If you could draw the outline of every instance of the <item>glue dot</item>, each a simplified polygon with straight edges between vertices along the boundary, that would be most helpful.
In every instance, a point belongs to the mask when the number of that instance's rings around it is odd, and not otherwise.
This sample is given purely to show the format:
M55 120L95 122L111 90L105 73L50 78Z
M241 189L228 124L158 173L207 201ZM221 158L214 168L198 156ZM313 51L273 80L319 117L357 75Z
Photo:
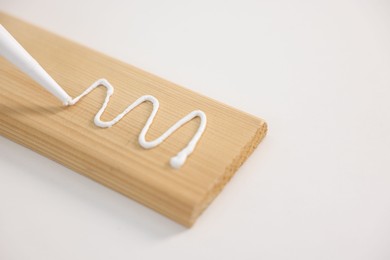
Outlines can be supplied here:
M173 168L178 169L184 164L187 156L184 154L180 154L180 153L174 157L173 156L170 160L170 164Z

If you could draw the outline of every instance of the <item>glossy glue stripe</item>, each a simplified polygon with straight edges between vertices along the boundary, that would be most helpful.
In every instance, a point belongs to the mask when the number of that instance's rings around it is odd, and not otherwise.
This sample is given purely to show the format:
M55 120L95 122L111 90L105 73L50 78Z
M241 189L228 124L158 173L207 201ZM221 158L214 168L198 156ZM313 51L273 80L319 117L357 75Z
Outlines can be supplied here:
M159 103L158 99L150 95L144 95L139 98L113 119L109 121L102 121L101 117L105 110L114 91L113 86L105 79L99 79L89 87L80 95L69 102L68 105L73 105L96 88L103 85L107 90L105 99L100 109L96 114L94 118L94 122L98 127L107 128L112 126L122 119L125 115L144 102L149 102L153 104L153 109L149 117L138 138L139 143L143 148L148 149L154 148L160 144L178 129L182 126L196 117L200 117L200 123L197 131L185 148L184 148L175 156L170 159L170 163L171 167L178 169L185 163L187 158L194 150L206 127L207 121L205 113L200 110L194 110L182 118L173 125L159 137L151 141L146 141L146 135L159 109Z

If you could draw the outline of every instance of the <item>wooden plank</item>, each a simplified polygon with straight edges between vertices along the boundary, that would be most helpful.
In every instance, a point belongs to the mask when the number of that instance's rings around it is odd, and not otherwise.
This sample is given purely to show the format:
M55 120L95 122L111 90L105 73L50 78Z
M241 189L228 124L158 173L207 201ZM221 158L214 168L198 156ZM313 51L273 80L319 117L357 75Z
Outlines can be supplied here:
M222 189L236 171L252 152L264 136L267 128L263 120L225 105L126 64L2 13L0 13L0 22L39 62L70 95L75 97L96 80L103 77L109 80L115 88L115 92L102 119L109 121L140 96L147 94L157 97L160 101L160 109L148 134L147 139L156 138L183 116L196 109L204 110L208 118L208 125L194 152L181 169L175 170L169 166L169 159L184 147L195 133L199 124L199 119L193 120L181 128L157 148L146 150L139 146L137 137L151 112L152 106L144 103L130 113L112 128L104 129L96 127L93 123L93 118L104 100L105 92L104 88L98 88L74 106L65 108L51 95L5 60L0 57L0 134L115 190L149 207L186 226L191 226L201 213Z

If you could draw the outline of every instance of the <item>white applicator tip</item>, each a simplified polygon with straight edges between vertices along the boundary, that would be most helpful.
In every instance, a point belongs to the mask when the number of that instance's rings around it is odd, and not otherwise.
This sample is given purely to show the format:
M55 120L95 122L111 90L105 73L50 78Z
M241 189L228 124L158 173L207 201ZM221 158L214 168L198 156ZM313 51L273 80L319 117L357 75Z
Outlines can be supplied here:
M44 88L60 100L64 105L68 105L71 98L45 70L41 66L17 41L0 23L0 55L12 63L17 67L23 72L29 76Z
M64 106L69 106L75 104L72 102L72 98L70 97L66 99L63 103Z

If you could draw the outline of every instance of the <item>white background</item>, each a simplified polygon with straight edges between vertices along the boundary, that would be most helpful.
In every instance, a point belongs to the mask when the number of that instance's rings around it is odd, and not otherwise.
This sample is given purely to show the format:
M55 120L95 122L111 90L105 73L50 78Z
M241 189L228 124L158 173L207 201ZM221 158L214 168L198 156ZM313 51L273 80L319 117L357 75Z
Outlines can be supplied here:
M60 1L0 0L0 9L68 38L267 120L269 127L268 136L191 230L186 229L158 214L96 183L4 138L0 138L0 260L81 259L265 259L390 259L390 1L288 1L209 1L149 1L89 1L72 0Z

